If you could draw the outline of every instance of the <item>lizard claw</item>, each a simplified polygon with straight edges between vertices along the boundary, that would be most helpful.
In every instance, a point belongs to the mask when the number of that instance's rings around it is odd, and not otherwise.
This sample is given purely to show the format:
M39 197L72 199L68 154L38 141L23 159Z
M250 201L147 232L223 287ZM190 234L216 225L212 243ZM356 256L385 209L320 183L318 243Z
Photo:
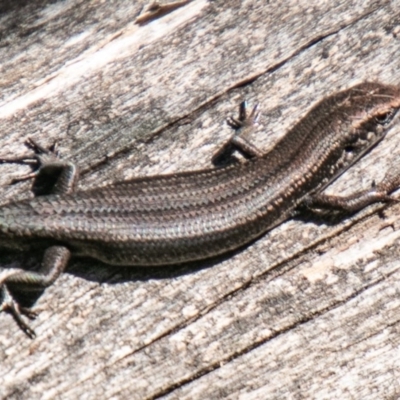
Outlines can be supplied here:
M33 151L34 154L31 155L7 159L0 159L0 163L4 164L9 163L29 165L33 170L33 172L11 179L11 184L15 184L24 181L36 178L38 176L40 168L44 163L48 163L58 158L59 157L59 153L57 149L57 140L48 148L46 148L37 143L34 139L28 138L25 143L26 146Z
M260 115L259 108L258 104L255 105L248 116L248 106L246 101L243 101L239 107L239 118L229 117L227 120L228 125L233 129L237 130L245 126L251 126L257 124Z
M0 312L6 312L12 315L14 319L27 336L33 340L36 336L35 331L29 327L29 325L22 319L22 315L24 315L28 318L32 320L36 318L38 314L28 308L20 306L13 298L5 286L4 285L1 289L3 301L0 307Z
M35 155L46 154L50 154L57 157L59 156L58 149L57 151L58 142L54 140L53 144L46 148L42 146L37 142L33 139L29 137L25 142L25 145L33 151Z

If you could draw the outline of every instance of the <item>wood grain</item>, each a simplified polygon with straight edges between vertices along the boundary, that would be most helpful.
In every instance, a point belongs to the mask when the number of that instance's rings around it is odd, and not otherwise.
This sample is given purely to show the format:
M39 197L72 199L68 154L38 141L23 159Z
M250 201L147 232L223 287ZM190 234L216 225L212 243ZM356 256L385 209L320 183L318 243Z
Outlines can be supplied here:
M36 302L41 315L32 323L38 338L29 341L8 315L0 314L0 397L6 399L147 398L189 399L220 398L265 399L280 398L353 399L397 398L400 392L399 351L400 204L373 206L335 225L295 219L287 222L231 257L190 265L154 269L114 268L89 260L74 260L67 272ZM262 118L253 142L266 151L318 101L327 95L368 79L400 85L400 1L351 0L347 1L289 0L285 2L195 0L140 27L134 22L148 3L144 1L89 2L80 0L20 2L4 2L0 8L0 157L25 154L24 140L29 136L46 145L58 140L62 155L78 164L82 172L80 187L85 189L136 176L199 169L210 165L210 157L232 132L224 121L243 99L262 104ZM400 127L395 127L376 149L327 190L344 194L370 185L398 167L400 148ZM29 196L29 183L9 186L10 179L28 171L27 167L0 165L0 203ZM17 266L35 265L41 258L1 251L0 264L5 273Z

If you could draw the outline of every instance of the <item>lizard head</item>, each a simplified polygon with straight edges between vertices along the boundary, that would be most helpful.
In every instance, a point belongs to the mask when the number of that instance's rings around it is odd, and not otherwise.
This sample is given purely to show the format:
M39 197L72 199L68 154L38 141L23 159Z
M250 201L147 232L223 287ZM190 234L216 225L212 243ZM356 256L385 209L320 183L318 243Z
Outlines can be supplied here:
M345 92L346 96L343 100L343 107L342 120L349 129L344 130L344 136L345 150L350 158L358 158L383 139L392 126L397 123L400 116L400 88L396 86L379 84L379 83L366 82L358 85Z
M370 82L365 82L349 89L335 94L328 98L321 106L322 111L329 110L329 115L324 123L328 124L331 129L327 130L332 136L330 144L336 153L335 174L339 171L343 172L384 138L388 131L398 122L400 115L400 87Z

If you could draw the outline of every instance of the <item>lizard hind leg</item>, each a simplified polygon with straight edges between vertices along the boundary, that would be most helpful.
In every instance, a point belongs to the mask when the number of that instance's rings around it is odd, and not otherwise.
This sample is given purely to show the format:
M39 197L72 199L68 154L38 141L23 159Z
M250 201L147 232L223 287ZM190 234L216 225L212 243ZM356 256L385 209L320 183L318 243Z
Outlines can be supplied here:
M28 337L35 338L35 333L24 320L23 315L33 320L38 315L29 308L21 306L13 292L23 292L27 293L40 291L53 284L58 277L65 269L70 258L71 253L66 247L60 246L51 246L45 251L41 267L38 272L30 271L18 270L8 276L0 282L0 295L1 301L0 306L0 310L11 314L18 325Z
M25 145L32 150L33 154L25 156L7 159L6 158L0 159L0 163L8 163L25 164L29 165L33 168L33 172L27 174L13 179L11 183L15 183L26 180L34 179L32 190L36 196L52 194L67 194L72 193L76 190L79 174L77 167L71 162L60 159L57 149L57 143L55 142L48 148L43 147L31 138L28 138Z

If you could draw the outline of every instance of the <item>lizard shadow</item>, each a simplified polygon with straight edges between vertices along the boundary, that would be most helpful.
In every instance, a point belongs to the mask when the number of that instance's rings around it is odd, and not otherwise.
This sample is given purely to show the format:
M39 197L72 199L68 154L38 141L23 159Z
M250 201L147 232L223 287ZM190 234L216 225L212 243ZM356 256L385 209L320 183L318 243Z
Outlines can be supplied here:
M152 267L144 266L117 266L109 265L97 260L87 257L72 257L65 271L63 272L88 281L104 284L116 285L131 282L139 281L144 282L152 280L170 280L181 276L193 274L205 269L211 268L238 253L243 249L239 249L217 257L204 260L172 265ZM39 270L43 253L37 252L26 254L17 253L12 250L2 250L0 256L0 264L5 270L8 268L19 268L23 270L37 271ZM14 299L21 305L25 307L33 307L45 291L46 288L38 290L37 289L29 291L14 289L11 284L7 286ZM58 285L56 281L53 285Z
M111 266L96 260L90 258L86 258L73 259L66 272L84 279L101 283L116 284L135 281L166 280L177 278L187 275L193 274L205 269L211 268L232 257L236 254L242 251L242 248L223 255L203 260L171 265L150 267L148 266Z
M312 223L319 226L323 225L330 226L334 226L356 214L356 212L350 212L342 210L322 209L315 209L311 210L305 206L300 206L292 217L291 219L299 221L306 223Z

